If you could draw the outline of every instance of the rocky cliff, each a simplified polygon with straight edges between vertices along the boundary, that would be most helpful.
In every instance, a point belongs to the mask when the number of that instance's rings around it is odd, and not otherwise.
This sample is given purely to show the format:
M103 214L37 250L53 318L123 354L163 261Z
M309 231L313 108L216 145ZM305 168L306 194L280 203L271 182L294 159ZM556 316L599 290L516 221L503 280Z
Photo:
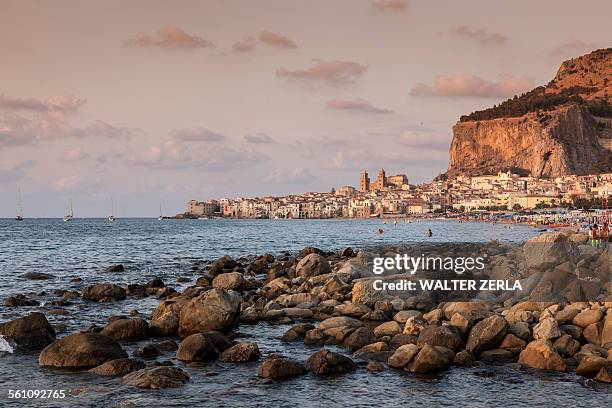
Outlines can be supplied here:
M453 128L448 175L453 176L460 174L473 175L493 174L510 168L521 169L537 177L554 177L570 174L585 174L612 171L612 104L612 48L595 52L563 63L554 79L546 86L537 88L523 95L515 97L492 108L464 116Z

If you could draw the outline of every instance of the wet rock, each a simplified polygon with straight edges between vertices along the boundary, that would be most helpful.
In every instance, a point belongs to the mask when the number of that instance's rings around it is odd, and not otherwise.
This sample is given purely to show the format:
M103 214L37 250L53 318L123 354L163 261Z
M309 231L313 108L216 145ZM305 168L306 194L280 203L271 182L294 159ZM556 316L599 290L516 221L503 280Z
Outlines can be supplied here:
M104 376L123 376L129 373L145 368L145 363L140 360L129 358L122 358L109 361L103 364L89 370L88 372L94 374Z
M141 347L134 351L134 356L146 359L153 359L158 357L161 353L159 349L154 345L149 343Z
M175 341L171 340L164 340L166 341L157 342L153 344L154 347L163 352L175 351L178 349L178 345Z
M408 365L411 372L426 373L433 373L441 371L449 366L454 357L453 351L444 347L425 344L414 358L412 362Z
M206 331L211 331L218 330L222 331L231 329L237 325L240 312L240 305L242 300L239 294L233 291L227 291L223 289L212 289L192 299L181 308L179 315L179 326L178 333L180 337L185 337L191 334Z
M113 284L95 284L85 288L82 295L84 299L101 302L106 302L120 300L124 300L126 297L126 290L117 285Z
M26 350L40 350L55 341L55 331L46 318L44 314L38 312L34 312L26 316L12 320L6 323L0 325L0 334L7 339L13 341L17 346Z
M350 247L345 247L341 252L341 256L344 257L352 257L356 255L352 248Z
M209 268L208 273L211 277L215 277L220 274L224 272L228 272L232 270L237 265L236 261L231 258L231 257L226 255L220 258L213 263Z
M328 336L321 330L319 329L314 329L306 332L304 339L304 344L309 345L323 345Z
M612 365L607 365L609 366L602 367L598 373L594 378L597 381L605 383L612 383Z
M512 351L505 349L493 349L491 350L486 350L481 352L478 356L479 360L490 362L500 362L515 361L515 355Z
M418 338L417 336L401 333L396 335L390 340L389 344L392 348L396 349L403 345L408 344L417 344Z
M177 350L176 357L179 360L188 362L195 361L199 361L208 362L216 360L222 352L226 350L232 346L232 342L220 333L218 332L208 332L204 333L196 333L189 336L182 340Z
M39 302L35 300L28 298L24 294L20 294L13 296L11 296L5 299L4 304L5 307L16 307L35 306L39 306Z
M395 321L389 321L377 326L374 330L374 335L378 338L384 336L389 336L391 337L402 332L400 325Z
M366 367L366 370L370 372L375 372L384 371L385 367L381 362L375 361L369 361Z
M452 350L456 350L461 346L463 342L459 333L453 326L428 326L419 333L417 344L420 348L426 344L434 346L441 346Z
M476 324L472 329L468 338L466 346L466 350L473 354L479 354L481 351L494 348L499 344L506 334L508 323L502 316L494 315L484 319Z
M122 382L126 385L147 389L154 389L177 388L183 385L189 381L189 377L182 369L175 367L169 367L161 366L159 367L151 367L132 372L124 376Z
M419 350L418 346L414 344L406 344L401 346L389 357L388 362L388 366L395 368L402 368L409 364L412 360Z
M561 337L562 333L558 326L557 322L553 317L548 317L541 321L533 327L533 335L534 339L539 340L547 340L554 341L554 339Z
M110 323L99 333L115 340L142 340L148 338L149 325L145 320L140 318L133 319L124 319L116 320Z
M573 356L580 348L580 343L571 336L567 334L563 334L561 337L556 340L553 344L554 348L562 355L569 357Z
M273 358L266 359L260 366L258 370L258 375L263 378L277 380L283 379L300 375L305 374L307 371L302 363L287 358L271 357Z
M54 275L38 272L28 272L21 275L22 278L32 280L46 280L54 278Z
M306 362L306 367L308 371L318 375L330 375L341 374L356 370L357 367L355 363L349 358L340 354L325 349L321 349L310 356Z
M128 284L126 288L126 294L129 296L141 298L147 296L146 292L147 288L145 285L137 284Z
M210 287L211 285L211 284L210 280L206 277L203 276L196 279L195 285L199 287Z
M561 357L555 350L551 342L547 340L534 340L528 344L526 348L519 354L519 363L524 366L540 369L558 371L565 371L567 366Z
M585 309L575 316L572 321L572 324L580 327L585 328L591 324L599 322L603 318L603 314L600 310L590 309Z
M368 361L373 360L386 362L393 353L393 351L383 340L378 342L366 345L353 353L353 357Z
M315 329L314 325L307 323L302 323L293 326L285 332L281 338L281 340L285 342L289 342L298 341L304 338L306 334L309 330Z
M121 264L115 264L117 265L112 265L108 267L104 270L104 272L109 273L113 273L124 272L125 270L124 266Z
M313 253L306 256L300 260L296 267L296 275L306 279L315 276L326 274L331 272L331 268L329 263L323 256Z
M518 337L511 333L508 333L503 339L499 346L500 349L515 350L523 350L526 346L526 341Z
M90 368L98 366L108 361L121 358L128 358L127 354L117 342L103 335L92 333L76 333L58 340L44 348L39 357L39 364L41 367L62 368Z
M357 350L363 347L376 341L376 337L371 329L366 327L361 327L356 329L349 335L345 338L343 342L343 346L351 350Z
M256 343L252 342L246 342L242 343L239 343L231 347L226 350L221 354L220 361L227 362L250 362L255 361L259 359L261 354L258 347Z
M305 247L299 252L298 257L299 258L303 258L311 254L318 254L324 256L325 252L315 247Z
M467 367L472 366L474 362L474 358L471 353L465 350L463 350L454 355L453 364L457 365L458 366Z
M587 377L592 378L596 376L602 368L607 366L612 365L612 361L608 361L608 360L602 357L596 356L586 356L582 358L576 370L576 374Z
M229 273L223 273L216 276L213 280L212 284L213 288L217 288L222 289L239 291L245 288L247 283L242 274L238 272L231 272Z

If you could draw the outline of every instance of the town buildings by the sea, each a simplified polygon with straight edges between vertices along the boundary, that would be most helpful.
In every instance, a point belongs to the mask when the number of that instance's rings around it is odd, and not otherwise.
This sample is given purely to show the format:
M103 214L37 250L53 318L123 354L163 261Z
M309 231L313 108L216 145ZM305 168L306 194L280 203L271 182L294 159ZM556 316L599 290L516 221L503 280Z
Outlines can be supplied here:
M573 204L579 201L603 199L612 188L612 173L579 176L572 175L549 179L524 176L509 171L491 175L471 177L462 175L451 179L440 177L429 183L410 184L405 174L387 176L385 170L381 168L375 180L371 180L367 171L361 171L358 188L348 185L326 192L308 192L296 195L239 198L202 201L193 199L188 202L186 212L177 217L205 217L214 216L238 218L279 218L283 219L326 218L358 218L403 216L450 211L459 212L479 210L507 210L514 211Z

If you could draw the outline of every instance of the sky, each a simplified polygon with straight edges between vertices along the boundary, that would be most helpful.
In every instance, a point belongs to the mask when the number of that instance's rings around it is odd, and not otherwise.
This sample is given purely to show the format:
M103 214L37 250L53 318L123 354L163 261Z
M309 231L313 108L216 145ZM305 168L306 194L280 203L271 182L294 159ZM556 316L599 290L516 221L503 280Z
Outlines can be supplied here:
M452 127L461 115L487 107L551 80L562 61L610 45L612 4L609 0L582 2L558 0L522 1L315 0L94 1L0 1L0 217L14 217L20 188L25 217L56 217L65 214L72 198L76 217L108 216L113 200L116 216L158 216L160 202L166 215L184 211L186 200L281 195L358 185L359 172L365 168L373 178L382 166L390 174L406 173L411 183L427 182L447 168Z

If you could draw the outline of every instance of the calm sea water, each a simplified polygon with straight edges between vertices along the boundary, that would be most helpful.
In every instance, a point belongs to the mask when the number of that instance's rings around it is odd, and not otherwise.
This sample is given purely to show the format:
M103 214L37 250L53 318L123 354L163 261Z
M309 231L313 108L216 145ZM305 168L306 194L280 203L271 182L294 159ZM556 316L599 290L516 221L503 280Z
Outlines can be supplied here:
M484 242L492 240L521 242L538 233L529 227L446 221L432 221L382 225L380 220L178 220L120 219L113 223L100 219L87 219L66 223L56 219L24 220L24 223L0 219L0 299L22 292L42 303L40 307L8 308L0 306L0 322L24 315L34 310L49 311L54 289L77 290L95 282L144 283L155 275L180 291L191 283L177 284L176 280L180 275L196 280L203 263L227 254L238 257L272 253L296 252L308 245L327 250L337 250L349 245L357 249L380 243L441 242ZM84 373L72 374L38 369L36 353L13 353L0 357L0 406L178 406L189 405L212 406L374 406L466 405L475 407L543 405L566 406L604 406L610 403L610 387L570 374L522 373L515 366L456 368L434 377L424 377L392 371L371 374L362 369L345 376L323 379L308 375L277 384L262 384L256 377L257 363L240 365L215 363L199 368L186 368L192 380L186 386L175 390L143 391L121 385L120 379L106 379ZM108 316L136 311L147 317L158 302L156 298L145 298L106 304L98 304L76 300L73 305L63 307L68 315L47 315L60 336L86 328L93 323L103 325ZM258 343L263 355L277 353L304 360L317 349L298 343L287 345L278 340L289 326L261 323L255 326L241 326L240 331L245 337ZM8 389L30 389L65 389L70 396L64 401L8 401ZM20 275L29 271L51 273L55 278L45 281L24 280ZM118 274L101 273L106 266L123 263L128 271ZM124 345L129 354L143 343L129 343ZM175 353L166 353L159 360L172 360ZM386 232L381 235L375 233L381 226ZM432 230L434 237L427 237L428 228ZM81 278L83 282L70 282L74 278Z

